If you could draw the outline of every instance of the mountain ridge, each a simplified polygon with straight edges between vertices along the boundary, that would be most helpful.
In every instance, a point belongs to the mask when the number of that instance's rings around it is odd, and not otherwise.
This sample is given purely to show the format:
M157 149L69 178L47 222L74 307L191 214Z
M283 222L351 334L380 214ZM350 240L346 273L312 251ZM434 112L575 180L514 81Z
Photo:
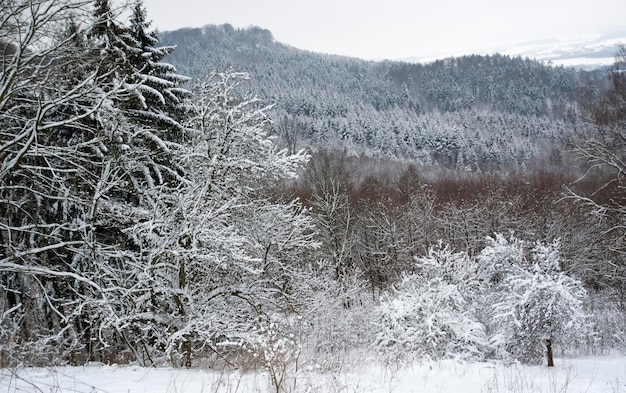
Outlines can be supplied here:
M601 90L607 84L604 71L580 71L524 58L505 55L475 55L439 60L426 64L392 61L368 61L343 56L320 54L302 50L277 42L269 30L258 27L237 30L230 25L207 25L201 28L189 28L161 34L161 42L178 47L167 59L182 73L195 78L205 78L213 70L235 69L249 73L251 77L244 88L255 93L264 101L275 106L272 113L274 121L272 132L288 148L340 149L354 155L382 156L472 171L489 170L505 167L524 169L543 160L559 161L572 134L573 124L581 112L577 99L583 89Z

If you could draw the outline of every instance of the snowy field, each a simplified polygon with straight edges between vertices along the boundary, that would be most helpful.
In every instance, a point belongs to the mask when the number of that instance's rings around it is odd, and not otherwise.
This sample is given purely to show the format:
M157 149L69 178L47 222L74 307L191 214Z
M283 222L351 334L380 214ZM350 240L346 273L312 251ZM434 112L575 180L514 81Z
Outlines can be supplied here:
M499 363L461 363L454 361L446 361L422 364L395 370L388 367L361 367L354 371L317 373L313 371L301 371L283 384L281 392L327 392L364 393L383 392L387 393L436 392L529 392L548 393L552 392L589 393L626 393L626 356L607 356L566 359L556 359L557 366L551 369L544 366L532 367ZM276 392L269 384L267 376L263 373L218 372L196 369L145 368L129 366L90 365L85 367L25 368L14 370L2 369L0 376L0 392L15 392L62 393L69 392L92 393L141 393Z

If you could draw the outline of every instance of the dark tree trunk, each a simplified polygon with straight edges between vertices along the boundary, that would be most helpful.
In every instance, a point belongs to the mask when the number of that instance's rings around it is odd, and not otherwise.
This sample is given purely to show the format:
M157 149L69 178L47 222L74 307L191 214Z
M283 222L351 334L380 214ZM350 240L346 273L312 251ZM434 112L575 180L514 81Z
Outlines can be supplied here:
M185 368L191 368L192 366L192 356L191 350L192 352L191 344L191 340L187 337L186 341L183 343L183 347L184 351L183 353L185 362L184 365Z
M552 339L546 339L547 359L548 367L553 367L554 365L553 356L552 343Z

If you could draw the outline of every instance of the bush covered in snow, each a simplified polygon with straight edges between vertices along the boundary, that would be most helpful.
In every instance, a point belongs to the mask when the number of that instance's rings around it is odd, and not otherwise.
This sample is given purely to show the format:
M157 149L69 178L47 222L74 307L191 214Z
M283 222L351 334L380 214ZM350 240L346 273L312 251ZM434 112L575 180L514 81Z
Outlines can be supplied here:
M377 338L377 347L394 352L408 351L418 356L436 359L456 356L467 357L482 357L486 343L484 328L475 318L471 309L471 296L472 288L477 282L472 279L470 267L472 262L465 253L454 253L447 247L431 247L427 256L416 259L416 273L405 276L395 292L382 302L379 308L380 318L380 332Z
M580 281L565 274L560 268L561 260L558 240L548 244L538 243L530 244L513 237L508 240L503 236L498 235L487 239L487 246L473 259L465 253L454 253L447 247L430 248L427 256L415 258L415 273L405 276L395 291L379 305L380 329L376 346L381 349L399 352L409 351L418 357L438 358L463 357L497 357L511 358L526 363L539 363L545 354L544 345L548 339L566 346L587 335L587 318L582 308L586 293Z

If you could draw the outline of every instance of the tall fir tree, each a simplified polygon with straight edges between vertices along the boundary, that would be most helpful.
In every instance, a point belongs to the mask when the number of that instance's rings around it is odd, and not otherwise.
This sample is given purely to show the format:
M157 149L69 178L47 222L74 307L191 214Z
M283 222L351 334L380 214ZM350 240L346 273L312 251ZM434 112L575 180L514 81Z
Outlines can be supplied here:
M102 70L109 73L113 66L117 71L110 76L124 85L128 91L128 95L120 97L120 105L133 120L149 123L154 129L175 130L182 131L180 123L184 112L183 105L184 99L191 95L189 91L180 86L190 79L177 74L176 68L170 64L161 61L175 49L171 46L159 47L157 33L149 30L150 26L142 1L138 0L133 7L129 26L123 26L117 22L109 0L96 0L94 5L94 24L91 35L95 41L100 52L101 62L110 65Z
M176 159L171 150L172 145L184 140L183 128L180 122L184 115L184 100L191 93L180 86L189 79L178 74L172 65L162 62L163 58L172 51L174 47L157 47L158 39L156 33L149 30L146 12L141 1L136 2L133 8L129 26L124 26L118 23L112 10L110 0L95 0L94 25L91 32L91 37L99 54L102 69L108 76L111 88L120 85L122 93L115 95L115 105L123 114L124 127L116 127L116 131L112 132L114 145L131 176L134 187L138 191L144 186L149 188L168 182L180 182L183 169L175 164ZM133 151L132 156L124 153L128 146ZM110 127L110 122L102 127Z
M135 49L129 53L129 62L133 69L133 76L132 80L140 86L136 92L135 108L131 111L132 115L142 118L157 127L180 130L182 129L180 122L184 113L184 99L190 95L189 91L180 86L190 78L177 74L176 67L162 61L166 56L172 53L175 48L171 46L157 46L159 41L156 32L149 30L151 22L147 20L147 15L142 1L138 0L133 7L133 13L130 20L130 37Z

